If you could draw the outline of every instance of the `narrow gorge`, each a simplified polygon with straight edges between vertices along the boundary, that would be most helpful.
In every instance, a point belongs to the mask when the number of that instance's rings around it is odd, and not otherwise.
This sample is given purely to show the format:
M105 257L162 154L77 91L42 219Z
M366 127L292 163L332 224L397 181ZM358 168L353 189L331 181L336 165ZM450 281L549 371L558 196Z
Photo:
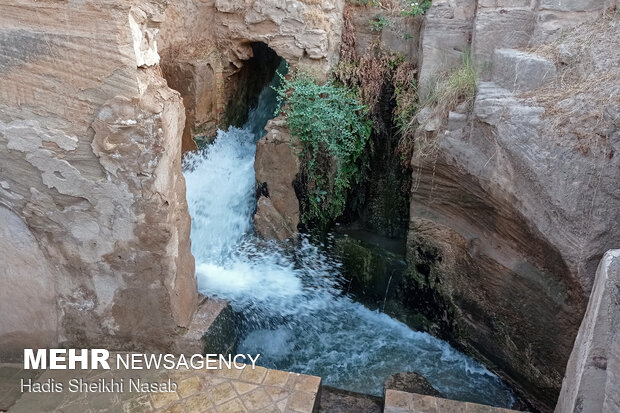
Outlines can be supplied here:
M0 330L0 368L22 362L25 348L106 348L114 352L260 354L259 367L319 377L313 397L294 408L295 388L278 411L363 412L471 411L478 404L528 412L613 412L619 410L620 240L620 3L616 0L439 0L414 2L393 0L134 0L0 1ZM463 403L429 410L401 397L416 393ZM27 398L0 398L0 411L28 411ZM230 411L266 411L234 385L241 404ZM153 400L146 411L165 411ZM213 411L227 411L213 399ZM269 392L269 404L281 401Z

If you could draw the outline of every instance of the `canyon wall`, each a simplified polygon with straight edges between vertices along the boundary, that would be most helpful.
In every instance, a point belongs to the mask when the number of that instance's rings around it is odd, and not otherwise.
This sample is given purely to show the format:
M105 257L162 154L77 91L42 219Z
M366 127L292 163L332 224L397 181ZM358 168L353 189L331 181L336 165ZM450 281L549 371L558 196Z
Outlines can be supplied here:
M618 105L620 70L614 44L620 42L617 13L608 1L560 1L537 2L465 1L434 1L427 15L421 46L420 88L432 89L432 79L442 70L459 67L470 49L477 74L478 92L474 102L454 108L442 122L423 122L417 134L433 141L432 155L412 157L413 178L408 245L408 262L420 285L438 291L447 304L446 316L456 320L452 326L453 340L491 366L542 410L552 410L560 388L564 371L593 283L596 268L604 251L620 245L620 175Z
M181 95L168 87L159 70L155 38L163 10L164 2L108 0L104 1L44 2L30 1L0 1L0 223L1 233L0 267L0 356L19 355L24 347L65 345L107 347L115 349L172 350L178 337L191 322L196 306L197 291L189 239L190 222L185 197L185 185L181 169L181 135L185 118Z
M178 350L196 336L190 329L198 298L189 238L190 223L181 168L181 152L197 148L193 137L213 135L219 125L233 122L229 102L246 99L244 89L258 86L258 74L248 72L263 69L246 64L257 53L276 53L291 64L323 75L338 57L344 0L321 2L206 1L108 0L101 2L82 0L70 4L54 2L0 2L3 12L0 21L0 95L0 216L2 220L1 283L11 286L0 292L2 314L13 313L0 324L0 342L3 354L18 354L23 346L96 345L119 349ZM38 308L25 308L24 303L38 301ZM248 112L247 103L236 111Z

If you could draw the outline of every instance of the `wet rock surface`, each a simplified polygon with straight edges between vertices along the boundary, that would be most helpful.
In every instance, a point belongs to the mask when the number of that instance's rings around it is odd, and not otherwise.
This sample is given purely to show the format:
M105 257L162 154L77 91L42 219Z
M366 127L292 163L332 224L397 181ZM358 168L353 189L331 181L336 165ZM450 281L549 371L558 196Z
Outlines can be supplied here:
M268 122L266 129L268 133L257 142L256 156L254 165L257 185L261 188L258 195L257 210L254 219L256 232L265 238L283 240L291 237L297 233L297 229L300 219L299 202L294 187L294 183L300 171L299 145L296 139L291 137L284 120L277 118Z
M352 412L361 413L378 413L382 412L382 408L383 400L379 397L361 394L326 386L321 386L319 400L319 413L348 413Z
M387 378L384 384L384 390L395 390L405 392L438 397L445 397L442 393L435 389L428 381L425 377L418 373L412 372L401 372L393 375Z

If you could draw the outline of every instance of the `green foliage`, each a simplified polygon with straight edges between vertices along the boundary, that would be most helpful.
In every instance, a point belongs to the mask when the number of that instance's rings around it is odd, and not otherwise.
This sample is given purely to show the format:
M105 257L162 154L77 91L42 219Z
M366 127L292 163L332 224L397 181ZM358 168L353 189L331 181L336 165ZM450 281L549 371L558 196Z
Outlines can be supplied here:
M409 8L402 11L401 14L407 16L411 16L424 15L428 11L432 4L431 0L420 0L416 1L411 1L409 4Z
M362 182L366 178L367 162L367 147L371 131L371 123L366 117L366 108L360 102L353 90L336 85L331 81L321 85L310 76L298 73L288 79L283 78L282 86L276 89L279 101L287 103L282 109L291 133L299 139L303 146L302 154L303 170L306 182L306 200L302 202L302 221L315 227L324 232L331 223L343 213L351 187Z
M371 31L381 31L382 29L390 24L390 21L383 16L379 14L376 14L374 18L370 20L369 26Z
M370 5L374 7L381 7L381 2L378 0L346 0L347 3L360 6Z
M391 70L394 71L398 69L398 67L405 63L406 59L402 54L399 54L392 58L388 61L388 64Z
M398 129L401 137L397 147L397 152L400 156L402 166L408 168L413 150L413 136L417 125L414 120L419 110L419 106L418 87L416 77L416 71L414 66L410 64L403 64L397 68L394 77L394 84L395 90L394 95L396 102L396 107L394 111L394 122Z

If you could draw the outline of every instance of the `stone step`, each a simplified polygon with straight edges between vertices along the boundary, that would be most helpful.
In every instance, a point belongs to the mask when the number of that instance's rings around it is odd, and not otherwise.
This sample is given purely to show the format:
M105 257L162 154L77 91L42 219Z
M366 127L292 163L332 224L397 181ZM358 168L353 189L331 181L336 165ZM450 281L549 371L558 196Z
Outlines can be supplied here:
M513 410L501 408L466 402L462 402L430 396L404 392L395 390L386 390L384 409L384 413L504 413L517 412Z
M506 409L463 402L389 389L385 390L385 399L323 386L319 377L257 367L256 369L186 370L56 370L37 371L25 370L19 364L0 364L0 412L7 411L11 413L86 412L111 411L139 413L144 412L222 412L243 413L247 412L302 413L320 412L331 413L448 413L507 413L516 411ZM104 392L70 392L68 382L72 379L82 379L93 384L103 379L107 384L113 379L124 384L122 391ZM177 384L173 392L138 393L129 391L128 379L163 382L170 380ZM32 392L21 393L20 385L22 379L40 383L63 383L63 391L42 393Z
M552 61L537 54L513 49L497 49L494 53L492 64L492 78L493 82L506 89L515 93L522 92L538 88L556 79L556 69L555 65Z

